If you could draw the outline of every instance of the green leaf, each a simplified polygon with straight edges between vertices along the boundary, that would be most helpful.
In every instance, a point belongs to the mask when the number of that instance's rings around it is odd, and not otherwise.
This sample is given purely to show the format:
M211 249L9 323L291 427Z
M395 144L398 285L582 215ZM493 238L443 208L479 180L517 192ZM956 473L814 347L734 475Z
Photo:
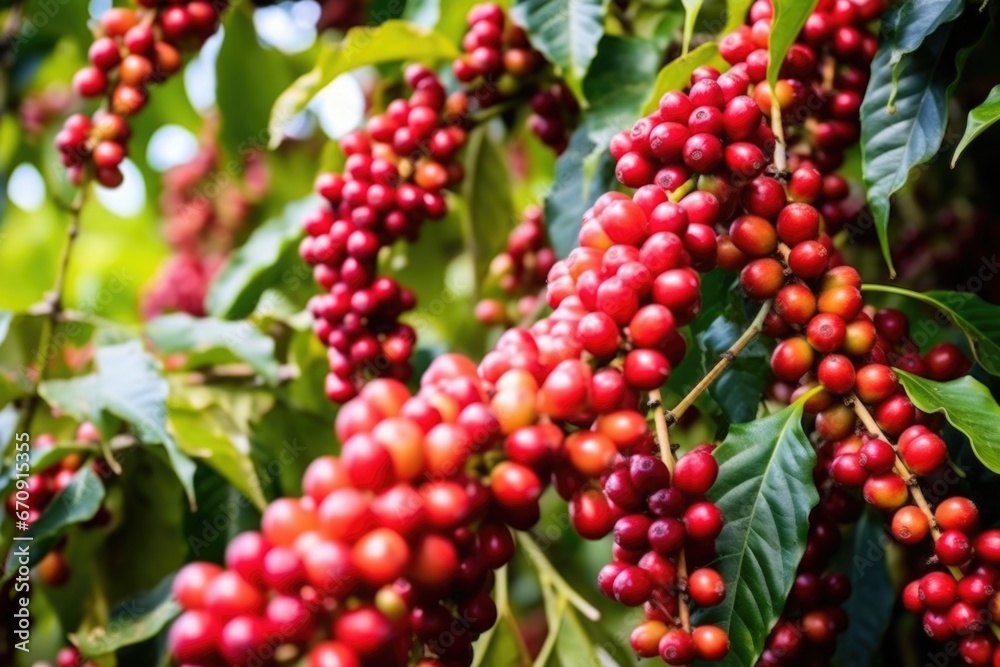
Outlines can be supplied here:
M936 382L894 369L910 399L917 408L928 413L942 412L948 422L968 437L975 455L988 469L1000 474L1000 408L987 387L971 376L967 376L948 382Z
M946 85L940 69L947 63L942 56L951 26L946 24L928 38L917 50L905 58L896 69L899 80L894 82L891 48L881 45L872 64L872 75L861 108L861 145L864 177L869 203L885 260L893 277L895 273L889 250L888 231L890 197L907 183L910 169L931 159L939 149L946 127Z
M649 114L657 109L661 97L666 91L684 89L689 85L691 75L696 68L706 65L715 67L721 71L728 69L728 63L720 56L716 42L708 42L699 46L685 55L673 60L663 67L657 75L653 90L642 109L642 114Z
M725 26L722 31L722 34L726 34L745 24L750 7L754 0L727 0L725 12L727 19Z
M192 505L195 501L192 483L195 465L178 447L166 428L166 401L168 394L168 385L157 369L153 358L148 355L138 340L97 348L95 355L96 372L66 380L52 380L43 382L39 388L40 395L52 406L80 421L92 421L98 424L106 423L106 414L111 414L131 424L136 436L141 442L163 445Z
M576 92L581 92L580 86L597 52L598 44L604 33L604 17L608 0L522 0L511 9L511 18L526 30L533 45L561 70L571 88Z
M688 53L690 44L698 14L703 4L703 0L682 0L685 12L685 16L682 41L682 53Z
M302 69L295 65L295 60L277 49L265 46L259 41L253 21L252 7L238 6L225 13L223 40L216 64L217 103L221 120L219 136L231 157L242 159L249 150L261 150L268 145L269 118L275 99L295 81ZM252 82L247 78L247 65L252 62L253 73Z
M891 619L896 593L890 579L885 547L891 542L883 527L884 522L875 508L869 507L852 530L850 541L840 551L843 563L836 570L849 574L851 583L851 595L842 606L851 620L846 631L838 639L836 659L838 664L846 666L871 665L880 652L882 641Z
M516 221L511 192L509 169L500 151L489 138L486 125L471 132L464 156L465 170L462 192L466 204L464 225L466 246L469 250L473 260L476 284L480 284L487 273L491 259L504 250L508 233L513 227Z
M662 55L649 41L605 34L598 46L598 52L583 83L584 94L590 105L584 119L590 138L599 146L607 146L615 133L630 126L640 114L644 102L649 98Z
M917 50L925 40L941 26L955 19L960 15L965 4L964 0L904 0L885 13L880 22L881 38L882 45L890 50L889 65L895 69L901 62L904 56Z
M1000 84L991 90L986 100L969 112L966 128L953 157L951 164L953 168L961 154L970 143L995 123L1000 117Z
M889 293L903 295L923 302L935 308L964 333L975 358L986 371L995 376L1000 376L1000 307L987 302L977 295L969 292L933 291L921 293L889 285L866 284L862 290ZM999 268L995 258L991 259L994 276Z
M16 542L7 559L4 580L9 579L16 571L19 565L25 565L20 560L18 545L29 545L27 566L32 566L40 561L69 526L89 520L95 516L100 507L105 495L105 488L90 466L83 466L74 475L69 484L59 492L46 508L42 516L22 535L33 539L30 541Z
M224 319L238 319L248 316L255 308L260 297L267 288L279 284L300 283L311 280L311 272L306 264L297 257L297 245L301 235L301 221L306 212L316 204L314 197L288 204L281 215L266 222L253 232L246 242L232 253L210 287L205 302L210 315Z
M809 16L818 4L818 0L774 0L772 24L769 36L769 61L767 73L767 79L773 91L776 84L781 66L789 49L796 41Z
M165 578L154 590L139 595L122 603L112 610L107 622L104 626L70 635L70 639L81 651L85 657L94 658L114 652L123 647L133 645L154 637L162 630L181 612L181 606L172 598L171 587L173 576Z
M605 146L599 146L590 138L586 127L579 127L571 136L568 148L557 160L555 180L545 199L545 218L549 237L558 257L565 257L576 245L582 217L585 212L601 194L615 188L614 163ZM593 157L594 170L588 175L588 161Z
M819 499L811 474L816 459L815 452L801 426L803 409L801 400L768 417L751 422L732 426L726 439L714 452L720 464L720 474L709 495L723 512L726 523L717 541L718 558L716 566L727 583L727 596L718 607L696 610L694 624L716 624L728 630L732 648L720 665L736 666L754 664L762 651L765 639L781 613L805 548L809 513Z
M729 368L709 387L709 392L718 404L729 423L749 422L755 418L769 375L770 352L759 338L752 342L738 355ZM705 331L699 332L696 337L701 354L703 376L719 361L721 356L740 336L746 328L747 318L741 315L740 309L734 308L727 314L720 314Z
M242 432L229 415L217 403L206 406L185 406L173 402L168 409L169 424L177 440L178 446L188 455L203 461L221 474L237 489L251 500L260 510L268 504L261 490L261 485L250 457L250 446L248 435Z
M351 28L341 42L323 42L316 68L300 77L278 96L271 111L268 125L270 134L269 147L273 149L280 144L284 136L284 129L293 118L304 109L313 96L338 76L364 66L397 61L415 61L428 63L455 58L460 54L454 43L442 34L401 20L391 19L377 27L363 26Z
M184 353L187 357L185 366L191 368L241 361L245 362L271 385L278 382L278 363L275 357L275 344L273 339L265 335L248 321L232 322L209 318L196 318L184 313L163 315L147 323L145 332L155 347L162 353Z

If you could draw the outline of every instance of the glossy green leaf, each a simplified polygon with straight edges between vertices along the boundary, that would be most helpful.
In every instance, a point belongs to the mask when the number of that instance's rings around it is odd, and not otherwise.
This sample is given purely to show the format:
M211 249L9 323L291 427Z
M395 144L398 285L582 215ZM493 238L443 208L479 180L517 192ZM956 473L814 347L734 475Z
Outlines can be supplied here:
M890 50L891 55L889 61L890 66L897 67L903 57L919 48L926 38L935 32L940 26L953 20L960 15L965 4L964 0L904 0L891 8L881 19L880 26L882 44Z
M182 312L161 316L147 323L146 334L161 353L184 353L187 357L185 366L191 368L241 361L245 362L270 384L277 383L279 366L275 356L275 342L248 321L232 322L209 318L195 318Z
M376 27L360 26L350 29L341 42L325 42L322 46L316 67L300 77L278 96L271 110L268 126L270 135L269 147L276 148L284 138L284 129L293 118L304 109L313 96L338 76L364 66L397 61L415 61L429 63L456 58L460 53L452 41L438 32L401 20L390 19Z
M708 495L723 512L726 523L716 543L719 559L714 563L727 583L726 599L717 607L696 610L694 624L716 624L728 630L731 646L730 654L719 664L734 667L754 664L762 651L765 638L781 614L806 545L809 512L819 500L811 472L816 460L815 452L801 426L802 403L798 402L774 414L752 422L732 425L726 440L714 451L720 465L719 477Z
M302 235L301 222L306 212L316 204L313 198L286 205L281 215L266 222L253 232L246 242L231 254L210 287L206 299L207 309L210 315L224 319L237 319L245 317L252 313L265 290L277 284L301 284L306 281L311 282L311 270L297 255L297 246Z
M832 569L849 575L851 583L851 595L842 606L851 621L846 630L838 639L836 658L837 664L847 667L858 665L872 665L874 660L879 656L883 638L888 628L897 594L890 579L886 548L891 541L883 527L884 521L873 507L868 507L850 533L850 539L840 550L840 564Z
M1000 408L987 387L971 376L967 376L948 382L936 382L894 369L910 399L917 408L928 413L943 413L948 422L968 437L975 455L986 467L996 473L1000 473Z
M511 18L526 30L533 45L561 70L570 86L577 92L597 52L598 44L604 33L604 17L608 0L522 0L511 9Z
M476 285L480 284L487 272L491 259L504 250L508 233L517 221L511 196L511 186L508 166L498 147L491 141L487 133L487 127L483 126L471 132L464 154L465 175L461 191L465 200L465 242L474 262Z
M788 51L797 39L808 18L818 3L818 0L773 0L773 15L768 47L769 55L769 61L767 73L767 79L773 90L777 81L780 68Z
M179 447L188 455L202 461L220 473L238 490L253 501L258 508L263 509L267 502L261 489L261 485L250 457L250 445L247 433L243 433L230 415L219 405L198 406L184 405L174 402L168 409L169 425L176 438Z
M658 108L659 100L666 91L685 89L690 83L690 77L694 70L701 66L712 66L722 71L729 68L726 62L719 54L717 42L708 42L702 44L685 55L675 59L665 65L657 74L652 93L648 98L642 110L642 114L649 114Z
M954 166L961 154L970 143L1000 119L1000 84L991 90L986 100L969 112L965 131L955 151L951 164Z
M991 375L1000 376L1000 307L987 302L977 295L970 292L932 291L921 293L889 285L867 284L862 288L866 291L883 292L902 295L921 301L938 310L945 318L939 323L943 325L949 320L965 334L976 361ZM985 266L995 275L1000 268L994 255L990 260L991 264Z
M550 239L558 257L565 257L576 245L582 216L600 195L615 188L614 163L605 146L599 146L590 138L586 127L580 127L572 134L567 150L557 159L555 180L545 199L545 219ZM593 172L588 176L588 162L591 158L594 162Z
M598 52L583 83L584 94L590 105L584 117L590 138L599 146L607 146L615 133L629 128L640 114L644 102L649 98L662 55L649 41L609 35L605 35L598 46Z
M33 538L29 541L16 541L7 559L4 580L9 579L16 571L19 565L32 566L40 561L53 545L55 541L69 526L86 521L94 517L100 507L105 495L105 487L90 466L83 466L74 475L70 483L58 493L46 507L42 515L25 532L17 531L20 536ZM21 560L27 553L27 563ZM18 511L24 508L17 506Z
M181 606L172 598L171 587L173 576L163 580L155 589L125 601L112 610L106 624L85 632L80 632L70 636L71 640L81 651L85 657L94 658L114 652L123 647L133 645L155 636L162 630L181 612Z
M942 74L942 69L948 69L946 59L942 57L951 26L946 24L924 41L918 49L904 59L896 69L898 80L894 82L891 48L883 44L879 49L872 65L872 74L861 108L861 145L864 177L869 203L885 260L892 275L896 275L889 252L888 225L891 196L906 184L911 168L930 160L939 149L946 127L946 82Z
M725 12L726 18L726 23L721 34L725 34L746 23L748 12L754 0L727 0Z
M729 423L749 422L755 419L769 376L770 351L759 338L749 344L736 358L731 365L709 388L709 392L718 404ZM742 304L737 304L726 313L721 314L704 330L696 334L702 366L703 376L720 360L721 356L740 336L746 328L748 320L742 312Z
M108 413L128 422L140 442L163 445L192 505L195 501L192 481L195 467L193 462L180 450L166 428L166 402L169 386L156 367L155 361L145 351L138 340L96 348L95 357L97 372L65 380L44 381L39 388L40 395L52 406L80 421L91 421L100 424Z

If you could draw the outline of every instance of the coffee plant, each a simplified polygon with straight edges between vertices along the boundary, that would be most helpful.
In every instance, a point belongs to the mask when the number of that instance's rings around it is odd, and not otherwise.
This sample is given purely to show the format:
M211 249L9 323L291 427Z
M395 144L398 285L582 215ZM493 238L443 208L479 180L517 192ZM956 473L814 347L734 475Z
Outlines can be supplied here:
M995 3L903 0L592 0L233 2L226 0L129 0L100 3L13 0L4 4L0 60L0 262L6 278L0 298L0 556L0 664L18 667L478 667L663 664L751 667L1000 665L1000 450L1000 293L995 282L1000 196L990 185L1000 141L990 127L1000 116Z

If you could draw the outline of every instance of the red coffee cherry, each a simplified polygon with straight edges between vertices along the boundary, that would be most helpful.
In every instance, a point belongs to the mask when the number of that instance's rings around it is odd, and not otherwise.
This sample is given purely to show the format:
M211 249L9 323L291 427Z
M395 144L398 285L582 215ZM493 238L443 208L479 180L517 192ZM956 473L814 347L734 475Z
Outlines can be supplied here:
M955 601L957 594L957 586L955 580L950 574L943 572L930 572L922 577L919 584L919 598L926 607L939 610L947 608Z
M687 508L684 514L684 524L688 535L695 540L702 541L715 539L722 530L723 518L721 511L716 505L707 501L702 501L693 504Z
M691 633L679 628L675 628L668 631L661 640L658 648L660 657L666 664L675 666L686 665L693 661L697 656L694 640Z
M659 644L668 631L667 625L661 621L649 620L640 624L634 629L630 635L630 644L638 656L642 657L653 657L659 654Z
M725 631L715 626L706 626L695 627L692 633L696 654L699 659L709 661L718 661L724 658L729 650L729 638Z
M934 516L941 529L946 531L955 530L970 534L978 527L979 519L979 513L977 507L970 499L960 496L955 496L942 501L935 510Z
M686 140L682 151L685 164L696 173L708 173L714 170L723 160L723 148L720 140L716 136L706 133L694 134Z
M783 286L776 295L774 304L775 312L791 325L805 326L816 313L816 299L812 291L807 287L799 283L793 283Z
M729 232L733 242L739 250L751 256L761 257L771 254L777 248L777 238L774 227L767 219L754 215L743 215L735 219L730 227Z
M929 534L930 526L927 518L920 509L909 504L897 510L893 517L891 525L891 531L895 539L904 544L916 544L922 541Z
M688 581L688 591L691 598L696 604L707 607L719 604L725 598L725 583L722 577L716 570L709 568L700 568L689 574Z
M882 510L893 510L903 506L907 502L908 494L906 484L901 477L891 472L871 477L864 483L863 494L866 501Z
M774 372L779 378L792 382L797 381L812 368L814 357L814 349L803 337L792 337L779 342L772 354L771 365Z
M586 539L597 540L602 538L609 533L614 525L615 519L607 498L604 493L596 489L589 489L578 492L572 499L569 506L569 515L575 531Z
M693 451L678 458L675 468L673 479L673 486L688 496L694 498L704 496L718 477L719 466L715 458L711 453L704 451Z
M935 553L943 565L956 566L968 561L972 554L972 544L968 536L963 532L956 530L945 530L935 543Z
M820 313L813 317L809 322L806 329L806 336L810 345L819 352L830 353L840 350L846 337L846 326L844 321L836 315L828 313Z
M615 576L612 586L614 597L617 601L627 606L639 606L649 599L652 592L652 581L646 571L636 566L627 566Z
M856 381L855 392L864 403L878 403L886 399L896 392L899 386L896 376L890 367L883 364L868 364L858 369L856 373Z
M762 301L776 295L785 283L784 267L778 260L771 258L761 258L753 261L746 265L740 273L740 284L745 293L753 299Z
M855 385L855 375L854 364L845 356L838 354L831 354L824 358L817 367L817 378L825 389L833 393L840 394L848 393Z
M880 474L889 472L893 467L896 460L895 451L889 443L879 439L869 439L864 443L859 451L859 462L870 474Z

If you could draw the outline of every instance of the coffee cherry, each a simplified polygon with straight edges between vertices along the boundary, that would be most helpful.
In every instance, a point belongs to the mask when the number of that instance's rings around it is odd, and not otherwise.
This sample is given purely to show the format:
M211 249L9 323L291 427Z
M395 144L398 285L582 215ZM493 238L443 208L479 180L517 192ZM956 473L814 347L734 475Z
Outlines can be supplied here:
M717 571L710 568L701 568L691 573L688 578L688 592L694 602L702 606L714 606L722 602L725 596L725 582Z
M688 496L694 498L704 496L717 478L719 469L718 464L714 456L710 453L702 451L692 451L678 459L674 471L673 486Z
M900 449L900 455L907 467L917 475L927 475L944 465L948 455L947 446L941 438L931 433L927 433L911 439L903 440ZM910 415L909 410L903 415ZM883 419L891 418L883 415ZM904 396L899 399L906 400ZM911 412L913 406L909 406Z
M845 394L853 388L855 383L855 374L854 365L847 357L837 354L831 354L824 358L820 363L817 369L817 377L820 382L828 391L838 394Z
M922 541L928 535L930 528L929 522L921 510L914 506L905 506L897 510L893 517L891 525L891 531L895 539L904 544L916 544Z
M931 572L923 576L919 584L919 599L927 607L933 609L944 609L948 607L955 601L957 594L957 586L955 580L950 574L942 572Z
M663 354L655 350L647 349L631 350L626 356L623 367L624 378L627 384L639 390L646 391L659 388L667 381L671 370L669 362Z
M692 633L696 654L699 659L709 661L718 661L724 658L729 650L729 638L725 631L715 626L697 626Z
M723 160L723 148L720 140L715 135L704 133L694 134L685 141L682 151L684 163L696 173L708 173L714 170Z
M612 586L614 597L617 601L627 606L639 606L649 599L652 592L652 581L646 571L636 566L627 566L615 576Z
M667 626L663 622L650 620L640 624L634 629L630 635L630 644L638 656L642 657L653 657L658 655L660 642L668 630Z
M799 243L792 248L787 259L789 267L793 274L801 278L814 278L824 273L829 261L829 253L825 246L817 241L807 240Z
M896 458L894 448L888 443L879 439L870 439L865 442L859 451L859 462L863 468L872 474L880 474L889 472L894 466Z
M784 268L778 260L771 258L763 258L752 261L744 267L740 274L740 284L745 293L751 298L762 301L776 295L785 282Z
M221 630L218 622L213 614L204 611L190 610L182 613L173 623L170 629L167 641L170 652L178 661L195 664L206 664L216 659L216 648Z
M569 512L570 520L576 532L586 539L597 540L602 538L609 533L614 525L614 516L606 496L601 491L594 489L588 489L575 494L569 506Z
M894 473L886 473L871 477L864 483L863 494L866 501L882 510L891 510L899 508L906 503L908 496L906 485L902 478Z
M970 558L972 553L972 545L967 535L961 531L955 530L945 530L940 536L935 543L935 553L944 565L956 566L962 564Z
M899 385L896 377L891 368L883 364L868 364L858 369L855 391L860 399L866 403L879 403L895 393Z
M761 257L771 254L777 248L777 237L773 226L767 219L754 215L744 215L735 219L730 227L730 236L737 248L750 256Z
M818 211L812 206L802 203L790 203L782 209L777 219L776 226L777 236L785 243L794 249L799 247L799 244L815 240L819 233L820 217ZM806 251L799 250L800 254Z
M978 527L979 514L977 507L970 499L959 496L955 496L942 501L935 510L934 516L941 529L947 531L954 530L963 532L968 534L972 532Z
M825 313L820 313L813 317L809 322L806 329L806 336L810 345L819 352L826 353L836 352L841 348L846 336L846 327L844 321L836 315Z
M675 666L686 665L694 660L697 656L694 640L690 632L676 628L667 631L659 643L658 651L661 658L666 664Z
M693 504L687 508L684 514L684 523L687 533L692 539L701 541L714 539L721 532L723 524L723 516L718 507L710 502L702 501Z
M796 381L812 368L814 357L813 347L803 337L793 337L782 341L776 346L771 358L771 366L775 374L780 378L790 381Z

